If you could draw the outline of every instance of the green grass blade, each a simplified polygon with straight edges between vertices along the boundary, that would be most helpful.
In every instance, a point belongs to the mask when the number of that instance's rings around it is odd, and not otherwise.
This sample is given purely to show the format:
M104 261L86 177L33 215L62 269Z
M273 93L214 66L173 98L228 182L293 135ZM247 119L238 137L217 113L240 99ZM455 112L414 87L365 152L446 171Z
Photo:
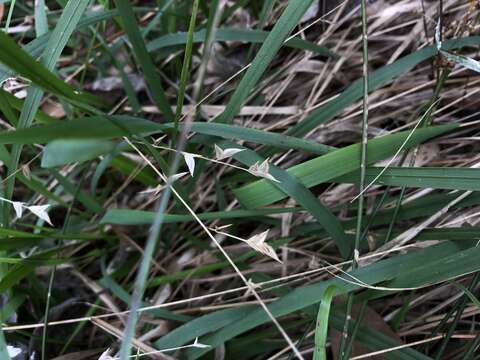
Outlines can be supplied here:
M475 191L480 190L479 179L480 181L480 170L475 168L433 168L435 167L421 168L391 167L385 170L382 168L373 167L367 168L366 175L367 182L371 183L382 171L382 175L374 182L378 185L403 186L408 187L443 189L470 190ZM333 182L344 183L357 183L357 179L358 172L345 175L341 177L334 179Z
M235 140L240 139L251 142L268 145L284 149L294 149L316 154L324 154L335 150L335 148L330 146L324 145L317 142L276 133L250 128L218 123L198 122L194 122L192 125L192 131L202 134L216 136L231 140Z
M330 310L332 301L336 291L336 287L332 286L326 289L322 297L318 312L316 324L315 337L315 345L313 357L313 360L327 360L326 345L328 329Z
M83 140L56 140L48 144L44 149L42 155L41 166L45 168L54 167L76 162L81 162L93 159L99 156L113 151L116 146L114 142L110 141L89 139Z
M16 130L11 132L5 131L0 133L0 144L24 144L45 143L57 140L75 140L109 139L123 136L158 133L163 128L151 121L123 116L114 117L96 116L92 116L66 122L58 122L54 124Z
M319 125L327 122L331 120L347 107L360 100L363 95L362 91L363 87L362 79L358 79L353 83L338 96L324 105L319 107L303 120L288 130L286 134L294 136L301 137ZM370 92L390 83L395 78L401 74L410 70L423 61L437 55L437 50L435 46L430 46L408 55L369 74L369 90ZM480 44L480 36L469 37L449 40L444 42L444 49L457 49L466 46L471 46Z
M137 210L123 209L110 209L99 222L102 224L130 225L143 225L153 223L155 216L155 212ZM237 219L264 216L267 216L273 214L278 214L296 212L300 210L300 208L267 208L269 209L251 210L235 210L212 212L199 213L197 214L200 219L206 221L211 221L220 219L224 220L229 219ZM195 221L191 215L171 214L165 214L164 223L174 223Z
M229 123L239 111L252 90L266 70L268 66L287 37L313 2L313 0L291 0L271 31L267 37L235 91L228 103L223 113L216 118L216 122L222 122Z
M270 32L257 30L234 28L219 28L216 33L215 37L215 41L223 42L232 41L236 41L248 43L263 43L267 38ZM181 46L186 44L187 38L187 33L183 32L179 32L180 33L167 34L153 40L147 44L147 49L152 52L163 49L163 55L170 48L172 52ZM335 57L336 55L328 49L297 37L295 37L283 43L283 46L299 49L312 52L316 54L331 57ZM207 33L205 29L193 33L193 42L197 43L201 43L205 42Z
M279 181L278 183L267 180L265 182L283 196L290 196L316 219L333 239L341 254L344 258L348 256L351 250L351 245L340 222L327 207L323 205L319 199L306 187L300 182L298 177L287 171L275 166L270 166L270 174ZM262 162L266 160L253 151L245 149L245 150L233 156L235 159L248 166L252 165L256 162ZM220 147L232 147L232 144L220 145Z
M45 0L36 0L35 3L34 13L35 19L35 29L37 38L47 33L48 31L48 25L46 12L45 7Z
M42 58L42 62L47 71L52 71L73 31L90 1L88 0L70 0L64 9L60 18L49 40ZM26 128L30 127L39 107L43 92L39 89L32 87L28 90L28 94L21 112L17 128ZM11 154L11 161L8 166L8 176L10 176L6 186L5 196L8 200L12 197L15 181L15 177L11 176L17 171L20 157L23 146L19 144L12 147ZM8 224L8 212L4 212L4 224ZM20 56L24 56L25 52L21 51ZM7 37L6 43L11 40ZM36 72L39 71L37 67L35 67Z
M184 103L186 88L192 60L193 36L194 31L195 27L199 4L199 0L193 0L192 13L190 20L189 27L187 35L187 39L184 58L180 77L180 81L179 90L177 94L177 102L175 114L174 135L174 141L178 130L179 121L182 113Z
M305 186L309 188L360 168L360 150L361 144L355 144L341 149L337 150L295 166L287 170L288 173L296 178ZM286 197L285 193L279 190L267 180L259 180L235 190L234 192L241 203L248 208L255 208L271 204ZM395 134L381 137L369 141L368 146L368 152L369 156L367 160L368 164L384 159L395 154L397 150L408 138L410 130ZM456 125L445 125L416 130L406 143L407 148L415 146L431 138L455 129ZM343 166L338 166L338 164L343 164Z
M474 304L480 309L480 300L467 288L461 284L457 282L452 282L452 286L453 285L465 293L465 294L470 300Z
M162 86L160 78L157 73L156 68L148 52L143 38L136 21L132 6L128 0L116 0L117 7L122 19L124 28L139 64L140 64L153 99L155 103L167 120L174 121L175 117L171 109Z

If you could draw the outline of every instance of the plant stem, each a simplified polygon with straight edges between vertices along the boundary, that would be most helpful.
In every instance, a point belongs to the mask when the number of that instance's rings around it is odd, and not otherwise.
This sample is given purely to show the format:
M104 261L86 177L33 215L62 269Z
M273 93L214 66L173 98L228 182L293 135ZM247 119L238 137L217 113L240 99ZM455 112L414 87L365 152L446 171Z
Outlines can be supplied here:
M362 137L360 167L360 181L359 192L362 194L359 198L359 203L357 213L356 234L353 252L352 271L358 267L359 247L362 236L362 227L364 208L364 201L365 197L363 193L365 185L367 157L368 135L368 21L366 11L366 0L361 0L362 35L362 44L363 50L362 55L363 59L363 106L362 129ZM346 344L348 336L349 323L351 319L351 314L354 296L351 292L348 296L346 314L342 337L341 337L339 350L340 354L340 359L345 359L346 351ZM353 342L353 337L350 342Z

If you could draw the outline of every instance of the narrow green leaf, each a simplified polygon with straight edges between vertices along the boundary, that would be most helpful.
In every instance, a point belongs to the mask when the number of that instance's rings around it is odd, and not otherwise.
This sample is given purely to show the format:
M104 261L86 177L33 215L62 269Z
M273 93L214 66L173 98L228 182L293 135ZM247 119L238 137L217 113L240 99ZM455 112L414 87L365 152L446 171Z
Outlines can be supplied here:
M174 121L174 115L166 97L165 92L161 84L161 80L157 73L156 68L148 52L144 41L137 24L133 10L129 0L116 0L117 7L122 19L124 28L137 59L144 73L145 79L147 83L153 99L159 109L169 121Z
M62 96L75 101L83 101L94 104L101 104L98 98L75 89L69 85L52 73L48 66L43 65L35 60L23 50L4 32L0 32L0 45L3 49L0 53L0 61L20 75L28 79L41 88L54 94Z
M267 38L270 32L257 30L234 28L219 28L216 33L215 37L215 41L236 41L248 43L263 43ZM187 33L183 32L179 32L177 33L167 34L153 40L147 44L147 50L152 51L173 47L173 50L177 50L177 45L185 45L187 38ZM336 56L335 54L326 48L315 44L297 37L295 37L283 43L282 45L293 48L314 52L315 54L332 57ZM196 32L195 31L193 41L196 43L201 43L205 42L206 34L206 29L201 30Z
M46 12L45 7L45 0L36 0L35 3L34 13L35 19L35 29L37 37L37 38L43 35L48 32L48 25Z
M177 101L175 114L174 133L174 141L176 141L176 136L178 129L180 119L184 103L186 89L192 60L193 38L197 16L199 4L199 0L193 0L192 11L188 30L184 56L182 68L180 76L180 80L179 89L177 95Z
M331 304L336 291L336 286L329 286L325 291L322 297L318 312L316 324L315 337L315 346L314 351L313 360L327 360L326 345L328 329Z
M308 152L316 154L324 154L335 150L336 148L318 143L314 141L293 137L282 134L259 130L251 128L237 126L226 124L207 122L194 122L192 125L192 131L207 135L217 136L226 139L235 140L239 139L259 144L271 145L272 146L284 149L294 149Z
M462 55L458 55L450 53L449 52L440 50L440 53L450 61L454 62L468 69L472 70L476 72L480 72L480 63L477 61L471 58Z
M290 175L298 179L302 184L308 188L331 180L337 177L353 171L359 169L360 165L360 150L361 144L354 144L337 150L295 166L287 170ZM367 163L371 164L393 155L407 139L406 148L415 146L431 138L452 130L457 125L445 125L421 129L415 131L412 136L408 139L410 131L406 131L399 133L380 137L369 141L368 146L368 155ZM255 208L271 204L288 196L266 180L259 180L235 190L234 192L241 203L248 208Z
M45 143L57 140L82 139L86 140L101 139L109 139L117 137L142 134L145 135L158 132L161 127L157 124L147 120L138 119L125 116L114 117L92 116L64 122L58 122L48 125L9 131L0 132L0 144L26 144Z
M153 223L155 216L155 212L124 209L110 209L99 222L102 224L133 225L143 225ZM234 210L213 212L199 213L197 215L201 220L208 221L231 219L247 218L251 217L266 216L273 214L289 213L299 211L301 208L267 208L269 209L251 210ZM193 216L187 214L183 215L179 214L165 214L164 223L173 223L194 221Z
M434 167L422 168L392 167L385 170L379 167L372 167L366 169L366 182L371 183L380 173L381 175L374 183L378 185L383 185L413 187L424 188L447 189L480 191L480 169L472 168L432 168ZM358 179L358 172L354 172L334 179L331 181L341 183L357 183Z
M83 140L56 140L50 143L45 147L42 155L41 166L45 168L54 167L76 162L81 162L93 159L101 155L112 151L115 147L115 143L111 141L88 139Z
M288 135L299 137L303 136L321 124L330 121L342 111L349 106L360 100L363 95L363 86L362 79L358 79L345 89L341 94L322 106L313 111L310 115L287 131ZM371 92L381 87L390 83L393 79L401 74L410 70L421 62L437 55L437 50L436 46L430 46L408 55L369 74L369 91ZM471 46L480 44L480 36L474 36L470 37L446 40L442 45L446 50L461 48L467 46Z
M461 284L457 282L452 282L452 286L453 285L465 293L473 304L475 304L480 310L480 300L467 288Z

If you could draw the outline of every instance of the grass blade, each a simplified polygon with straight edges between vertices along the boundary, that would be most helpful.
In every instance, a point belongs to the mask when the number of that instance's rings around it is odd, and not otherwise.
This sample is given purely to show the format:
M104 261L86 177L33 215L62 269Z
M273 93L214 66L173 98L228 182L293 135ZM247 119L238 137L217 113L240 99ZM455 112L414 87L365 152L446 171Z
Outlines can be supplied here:
M152 97L159 110L161 111L167 120L174 121L175 117L171 109L162 86L160 78L157 73L155 66L147 50L144 40L138 27L132 7L128 0L116 0L117 7L123 22L124 28L137 59L144 73L145 79L151 92Z
M88 94L82 93L64 82L52 73L49 64L44 65L37 62L16 44L9 36L0 31L0 45L2 48L0 55L0 61L12 69L19 75L23 76L29 79L35 84L45 90L57 95L63 96L71 100L78 101L84 101L88 103L100 104L98 99Z
M66 6L50 38L42 58L42 63L48 71L52 71L66 44L74 30L83 13L90 1L88 0L70 0ZM28 94L21 112L17 128L21 129L30 127L39 107L43 92L39 89L32 87L28 90ZM12 146L11 155L11 160L8 167L8 173L9 179L7 182L5 194L7 199L11 199L13 192L15 181L15 177L10 175L16 173L23 146L20 144ZM4 211L4 224L8 224L9 212ZM35 68L37 76L40 68ZM6 43L9 43L7 37Z
M278 20L268 36L263 43L255 58L230 99L223 113L216 118L217 122L229 123L238 112L253 89L265 71L277 52L281 47L287 37L313 2L313 0L292 0L288 2L287 7Z
M331 237L334 241L339 250L341 255L345 258L351 253L351 246L342 226L339 221L328 208L324 206L318 198L306 187L300 182L298 178L289 172L274 166L270 166L270 174L279 181L278 183L269 180L265 180L266 183L284 196L290 196L319 222ZM265 159L258 155L254 152L247 149L233 156L235 159L248 166L252 166L256 162L262 163ZM220 145L224 147L231 147L232 143L227 145Z
M184 103L186 89L192 58L193 38L198 10L199 4L199 0L194 0L192 8L192 15L191 15L189 27L187 35L187 39L183 64L181 73L180 77L180 81L179 90L177 96L177 103L175 115L174 132L173 138L175 140L178 129L179 121L181 116Z
M315 337L315 345L313 357L313 360L327 360L326 345L328 329L330 310L332 301L336 291L336 287L332 286L326 289L322 297L318 312L316 324Z
M298 179L302 184L308 188L330 180L347 172L360 168L360 150L361 144L354 144L327 154L322 156L295 166L287 170L288 173ZM286 194L276 188L266 180L259 180L235 190L234 192L241 203L248 208L254 208L264 206L273 203L286 197ZM368 148L368 165L393 155L396 151L405 141L409 135L409 130L396 134L380 137L369 141ZM417 130L410 138L406 145L407 148L412 147L429 139L455 129L455 125L444 125ZM341 167L337 166L340 163L344 165Z
M310 115L287 131L288 135L299 137L303 136L318 126L331 120L347 107L360 100L363 95L362 89L363 89L362 79L358 79L342 92L339 96L313 111ZM369 74L369 81L368 90L372 91L390 83L396 77L405 72L410 70L421 62L437 55L437 50L436 46L430 46L404 57ZM480 36L468 37L448 40L443 43L444 49L456 49L480 44Z
M425 188L446 189L469 190L478 191L480 188L478 183L480 179L480 170L473 168L433 168L435 167L421 168L391 167L385 170L382 168L372 167L366 169L366 178L368 182L372 181L383 171L383 175L374 183L380 185L399 186ZM345 183L357 183L358 172L345 175L333 180L334 182Z
M216 33L215 37L215 41L227 42L228 41L236 41L248 43L263 43L267 38L270 33L266 31L234 28L219 28ZM162 54L166 54L169 52L173 52L181 46L186 44L188 33L180 32L181 33L167 34L162 36L152 41L147 44L147 49L151 52L163 49ZM282 45L285 46L312 52L316 54L331 57L337 56L328 49L297 37L295 37L284 42ZM198 43L203 43L206 39L207 31L204 29L193 33L193 42Z

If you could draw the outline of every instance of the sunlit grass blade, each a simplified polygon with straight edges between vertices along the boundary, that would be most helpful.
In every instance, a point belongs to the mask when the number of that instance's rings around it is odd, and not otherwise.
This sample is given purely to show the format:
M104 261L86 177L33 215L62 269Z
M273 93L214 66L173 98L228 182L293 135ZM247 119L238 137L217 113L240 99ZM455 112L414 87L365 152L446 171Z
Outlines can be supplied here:
M129 225L137 225L152 224L156 213L146 211L123 209L109 209L99 223L106 224ZM220 219L224 220L231 219L237 219L262 216L266 216L274 214L280 214L285 213L298 212L301 208L268 208L270 209L250 210L236 210L212 212L198 213L198 217L202 220L208 221ZM164 223L173 223L195 221L191 215L171 214L165 214Z
M288 173L297 178L304 185L309 188L360 168L360 160L359 153L361 144L355 144L332 152L288 169ZM408 139L410 131L407 131L374 139L368 142L368 153L370 154L367 160L368 164L384 159L395 154L398 148L407 140L406 149L417 145L431 138L455 129L456 125L446 125L422 129L419 129ZM286 197L286 194L277 189L270 183L265 180L258 180L235 190L236 195L242 204L249 208L261 207L278 201ZM342 163L342 167L337 165Z
M379 174L382 174L375 182L376 185L386 185L424 188L445 189L468 190L478 191L480 188L478 184L480 179L480 170L473 168L434 168L436 167L420 168L392 167L385 169L378 167L375 167L366 169L366 179L368 183L376 179ZM357 183L358 179L358 172L349 174L333 180L334 182L345 183Z

